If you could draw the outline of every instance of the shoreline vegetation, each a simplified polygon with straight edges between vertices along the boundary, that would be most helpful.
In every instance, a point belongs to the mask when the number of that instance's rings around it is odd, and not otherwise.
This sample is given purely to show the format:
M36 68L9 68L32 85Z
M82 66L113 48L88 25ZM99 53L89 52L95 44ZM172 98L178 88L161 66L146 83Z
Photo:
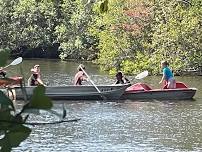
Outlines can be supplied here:
M146 70L152 75L158 75L160 71L160 61L165 60L169 62L172 69L177 75L194 74L202 75L202 45L201 41L202 37L202 30L201 21L202 15L201 0L194 0L190 1L180 0L179 1L173 0L169 1L165 0L154 1L140 0L131 0L127 1L123 0L116 1L112 0L65 0L61 1L49 0L44 0L40 1L36 0L0 0L0 36L0 51L8 51L14 57L22 56L24 58L49 58L65 60L71 59L76 60L91 61L99 65L100 69L109 72L109 74L115 74L119 69L126 74L134 74Z

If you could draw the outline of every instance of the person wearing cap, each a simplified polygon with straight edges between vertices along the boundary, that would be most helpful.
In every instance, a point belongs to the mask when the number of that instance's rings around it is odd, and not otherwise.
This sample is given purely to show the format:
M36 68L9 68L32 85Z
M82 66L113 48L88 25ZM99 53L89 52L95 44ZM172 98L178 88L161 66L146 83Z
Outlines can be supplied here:
M87 78L83 71L85 68L85 66L81 64L80 64L77 69L79 71L75 74L74 81L74 85L82 85L83 80L84 81L87 81Z
M121 84L130 83L130 82L124 75L123 77L123 73L120 71L118 71L116 75L116 80L115 84Z
M31 70L32 73L29 79L28 80L28 86L33 86L42 85L46 86L41 79L40 70L40 66L38 65L34 65L34 66Z

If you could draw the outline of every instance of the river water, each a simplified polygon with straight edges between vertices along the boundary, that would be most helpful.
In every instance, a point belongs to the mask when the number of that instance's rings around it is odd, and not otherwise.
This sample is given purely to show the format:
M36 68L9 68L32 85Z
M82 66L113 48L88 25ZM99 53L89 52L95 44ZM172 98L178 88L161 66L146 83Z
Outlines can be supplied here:
M198 76L193 77L176 77L177 80L185 82L188 86L198 88L197 94L194 96L194 100L178 101L160 101L154 100L148 101L117 101L111 102L93 101L53 101L54 105L53 109L59 113L62 113L62 105L64 105L67 111L67 119L73 119L77 118L82 119L77 122L65 123L52 125L36 126L31 126L32 130L30 137L21 143L19 147L13 149L14 152L19 152L23 151L32 152L44 151L59 152L63 151L66 152L81 152L85 151L94 152L137 152L141 151L150 152L157 151L161 152L168 151L182 152L187 151L193 151L197 152L202 151L202 77ZM35 64L40 64L43 79L46 84L51 85L66 85L71 84L79 62L64 62L56 60L25 60L22 64L8 69L9 75L15 75L21 72L19 67L22 66L24 76L27 80L30 74L30 68ZM110 84L114 83L114 79L105 73L99 71L96 65L89 63L84 63L86 66L86 71L91 77L95 84ZM57 116L45 111L40 111L40 115L31 116L29 120L31 122L49 122L59 120ZM150 85L151 87L156 88L160 87L158 83L160 79L160 77L149 76L140 81ZM135 76L131 76L130 80ZM21 102L18 103L20 107Z

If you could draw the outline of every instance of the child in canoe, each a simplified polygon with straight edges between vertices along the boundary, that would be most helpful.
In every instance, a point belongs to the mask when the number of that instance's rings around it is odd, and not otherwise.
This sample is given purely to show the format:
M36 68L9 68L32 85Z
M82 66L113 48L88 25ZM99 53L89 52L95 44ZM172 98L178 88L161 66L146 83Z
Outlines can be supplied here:
M172 72L168 66L169 66L169 63L166 61L162 61L161 64L161 66L163 70L163 75L160 82L158 83L160 84L165 81L168 89L172 89L176 88L176 82L174 76Z

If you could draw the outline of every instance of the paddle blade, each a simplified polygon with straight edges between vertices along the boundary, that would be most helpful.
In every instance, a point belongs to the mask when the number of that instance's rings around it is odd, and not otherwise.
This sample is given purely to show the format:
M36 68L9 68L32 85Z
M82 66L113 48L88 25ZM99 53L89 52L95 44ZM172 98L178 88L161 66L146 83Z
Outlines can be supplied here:
M141 79L146 77L147 75L148 77L148 71L145 71L141 73L136 76L135 79Z
M22 62L22 57L19 57L12 62L11 63L10 65L16 65Z

